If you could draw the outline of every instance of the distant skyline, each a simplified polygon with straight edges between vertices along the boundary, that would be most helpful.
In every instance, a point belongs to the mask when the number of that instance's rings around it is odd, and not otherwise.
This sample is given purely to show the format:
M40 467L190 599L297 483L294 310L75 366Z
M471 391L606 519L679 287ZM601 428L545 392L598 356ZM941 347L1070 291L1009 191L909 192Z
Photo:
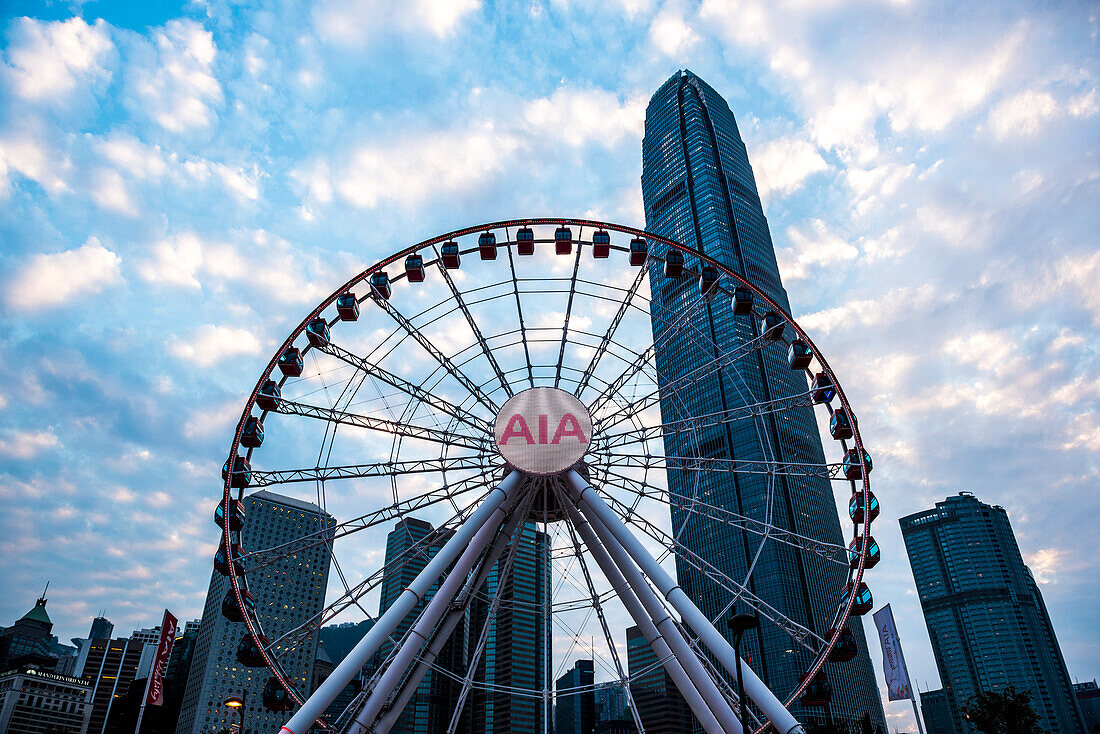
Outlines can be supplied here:
M0 482L0 552L6 560L0 625L19 618L51 579L49 608L59 639L83 635L100 609L122 635L157 623L165 606L183 620L200 615L218 534L210 519L234 419L274 347L320 298L363 267L406 244L453 228L512 216L560 214L642 224L641 143L645 103L672 71L689 67L726 96L749 150L793 311L828 357L853 401L875 463L874 486L883 508L874 531L884 557L868 580L878 605L892 603L911 675L920 689L939 686L897 520L965 489L1009 511L1024 559L1036 573L1073 679L1090 680L1100 674L1100 558L1086 546L1100 512L1100 353L1097 349L1100 209L1098 12L1091 3L960 5L945 2L704 0L556 0L499 6L474 0L328 1L268 10L211 2L135 4L112 0L79 5L6 2L0 22ZM885 703L888 725L913 729L907 703Z

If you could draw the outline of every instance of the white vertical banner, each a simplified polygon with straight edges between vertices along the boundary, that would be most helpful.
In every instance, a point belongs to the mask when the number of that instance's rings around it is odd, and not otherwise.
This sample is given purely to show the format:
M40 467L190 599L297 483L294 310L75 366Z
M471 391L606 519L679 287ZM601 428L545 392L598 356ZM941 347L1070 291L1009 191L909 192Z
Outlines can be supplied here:
M888 688L888 696L890 701L910 699L915 700L907 672L890 605L888 604L873 615L878 632L883 654L883 665L886 684Z

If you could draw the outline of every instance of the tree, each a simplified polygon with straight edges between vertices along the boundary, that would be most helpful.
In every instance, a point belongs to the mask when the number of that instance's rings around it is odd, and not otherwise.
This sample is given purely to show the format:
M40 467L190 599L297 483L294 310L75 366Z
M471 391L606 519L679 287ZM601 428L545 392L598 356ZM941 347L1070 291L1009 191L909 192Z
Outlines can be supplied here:
M962 706L961 711L967 721L985 734L1044 734L1044 730L1038 726L1039 716L1032 705L1030 691L1017 691L1014 686L1009 685L1002 691L983 691L972 697Z

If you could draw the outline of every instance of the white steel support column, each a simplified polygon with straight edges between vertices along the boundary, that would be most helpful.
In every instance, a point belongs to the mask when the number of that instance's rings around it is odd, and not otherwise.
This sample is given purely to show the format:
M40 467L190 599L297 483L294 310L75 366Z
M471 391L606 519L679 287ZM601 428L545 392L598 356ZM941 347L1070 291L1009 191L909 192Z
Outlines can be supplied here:
M699 696L700 712L689 701L689 705L703 724L704 718L700 713L707 715L723 734L741 734L741 726L732 708L721 693L695 653L690 647L672 618L623 548L598 520L585 516L586 522L582 524L576 517L584 512L571 507L569 511L588 548L595 556L597 548L605 552L612 564L612 573L625 581L625 586L616 589L622 599L624 590L634 596L644 609L638 610L643 618L647 620L674 655L688 680L688 688Z
M626 527L615 513L586 481L574 469L567 473L572 497L582 512L593 515L622 546L681 616L684 623L693 630L727 670L735 676L739 664L747 696L755 702L780 734L790 734L795 731L804 731L802 726L747 664L739 660L729 642L716 630L711 622L695 605Z
M469 598L483 583L528 509L529 502L521 502L518 508L514 506L508 518L500 511L504 525L487 538L482 538L482 531L478 533L439 589L380 679L355 720L361 728L350 730L384 734L389 731L400 716L432 663L461 619ZM420 661L404 682L387 711L379 715L382 708L416 658ZM480 557L482 563L472 577L467 576ZM417 656L425 641L429 644L423 655ZM482 529L499 527L490 520ZM488 549L482 556L482 551L487 545Z
M467 547L475 535L494 516L498 518L494 530L499 526L499 518L496 514L502 504L512 496L521 482L522 472L512 471L489 493L484 501L456 531L410 585L402 593L314 693L280 730L280 734L304 734L396 628L418 603L422 601L431 587L447 567L451 565Z

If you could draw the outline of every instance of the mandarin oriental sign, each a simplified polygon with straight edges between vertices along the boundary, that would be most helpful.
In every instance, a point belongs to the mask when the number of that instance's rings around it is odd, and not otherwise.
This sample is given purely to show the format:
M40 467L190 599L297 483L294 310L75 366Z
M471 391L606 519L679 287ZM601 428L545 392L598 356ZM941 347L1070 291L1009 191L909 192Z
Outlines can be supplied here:
M525 473L544 476L561 473L575 466L587 451L592 435L592 420L585 406L572 394L556 388L538 387L520 392L507 401L495 419L494 436L498 449L510 465Z

